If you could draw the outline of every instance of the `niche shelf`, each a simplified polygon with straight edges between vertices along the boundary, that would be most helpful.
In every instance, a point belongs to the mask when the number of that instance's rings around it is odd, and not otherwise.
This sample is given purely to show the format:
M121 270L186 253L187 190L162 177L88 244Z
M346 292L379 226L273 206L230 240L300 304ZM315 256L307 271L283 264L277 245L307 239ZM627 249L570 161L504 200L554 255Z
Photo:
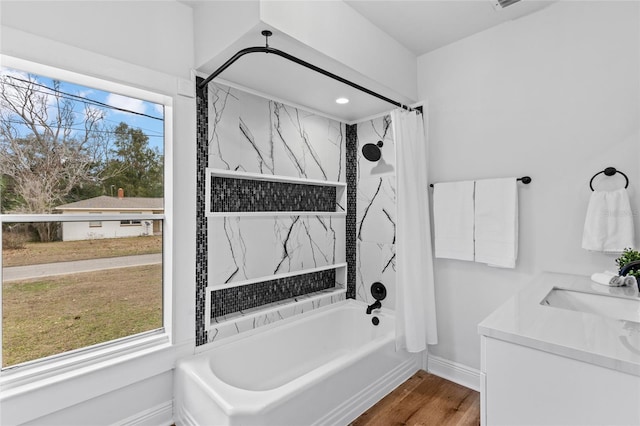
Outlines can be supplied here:
M292 308L305 304L318 301L340 295L346 294L347 272L347 262L332 265L266 276L254 279L209 286L206 289L205 320L209 330L234 322L247 320L270 314L280 310ZM213 293L227 289L232 289L239 292L243 292L242 287L272 282L269 286L285 285L275 282L312 274L319 274L333 271L336 280L332 287L325 288L309 293L305 293L284 299L271 301L231 312L226 312L222 315L214 316Z
M310 215L333 216L346 216L347 185L343 182L328 181L255 173L231 171L211 168L206 168L206 216L211 217L242 216L306 216Z

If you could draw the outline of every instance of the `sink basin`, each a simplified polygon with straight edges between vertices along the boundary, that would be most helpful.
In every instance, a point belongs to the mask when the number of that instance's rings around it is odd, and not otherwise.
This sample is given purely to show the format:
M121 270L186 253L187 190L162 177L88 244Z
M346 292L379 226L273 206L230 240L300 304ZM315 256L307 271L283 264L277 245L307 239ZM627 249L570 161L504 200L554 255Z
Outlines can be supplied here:
M558 288L553 288L542 301L541 305L581 312L589 313L620 320L630 321L640 323L640 299L621 297L610 295L585 292L571 290Z

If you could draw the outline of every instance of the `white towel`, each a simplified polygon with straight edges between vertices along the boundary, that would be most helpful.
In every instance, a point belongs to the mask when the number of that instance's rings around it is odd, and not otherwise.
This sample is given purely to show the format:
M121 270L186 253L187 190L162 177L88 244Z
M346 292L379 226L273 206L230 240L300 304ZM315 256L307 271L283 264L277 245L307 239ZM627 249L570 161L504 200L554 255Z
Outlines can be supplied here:
M517 180L513 178L490 179L476 181L475 198L475 261L488 264L492 266L507 268L515 268L518 248L518 213Z
M624 278L619 276L618 274L610 271L606 271L603 273L595 273L591 275L591 280L599 284L610 286L620 286L624 283Z
M633 217L628 196L626 189L622 188L614 191L593 191L589 201L584 227L582 244L582 248L592 251L609 252L616 253L621 252L626 248L634 248L634 230Z
M461 181L460 182L440 183L434 184L433 204L434 218L434 236L435 244L434 249L435 257L474 261L474 247L473 234L474 220L473 216L474 206L474 181Z
M616 287L625 286L635 286L637 283L635 276L628 275L623 277L614 272L608 271L603 272L605 273L595 273L591 275L591 280L597 283L604 285Z

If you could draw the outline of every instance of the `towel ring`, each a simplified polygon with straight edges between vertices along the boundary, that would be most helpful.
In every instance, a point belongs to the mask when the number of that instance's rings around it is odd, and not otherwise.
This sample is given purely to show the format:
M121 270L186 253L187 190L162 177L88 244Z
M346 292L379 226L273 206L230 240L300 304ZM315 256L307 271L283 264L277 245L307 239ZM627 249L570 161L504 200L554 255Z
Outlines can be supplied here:
M600 174L604 173L607 176L612 176L616 174L616 173L620 173L625 179L626 180L625 189L628 188L629 182L627 175L613 167L608 167L604 169L604 170L597 173L592 177L589 183L590 188L593 192L595 190L594 189L592 185L594 178Z

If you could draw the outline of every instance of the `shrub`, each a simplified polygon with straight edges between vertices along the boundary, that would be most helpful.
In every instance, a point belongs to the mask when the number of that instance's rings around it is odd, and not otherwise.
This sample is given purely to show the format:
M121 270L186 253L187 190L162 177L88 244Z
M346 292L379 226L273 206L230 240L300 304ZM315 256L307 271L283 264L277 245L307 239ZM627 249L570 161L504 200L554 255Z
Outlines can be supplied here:
M10 232L5 231L2 235L2 245L3 249L9 249L7 250L16 249L22 249L26 248L26 243L30 240L24 233L20 232L14 232L8 231Z

